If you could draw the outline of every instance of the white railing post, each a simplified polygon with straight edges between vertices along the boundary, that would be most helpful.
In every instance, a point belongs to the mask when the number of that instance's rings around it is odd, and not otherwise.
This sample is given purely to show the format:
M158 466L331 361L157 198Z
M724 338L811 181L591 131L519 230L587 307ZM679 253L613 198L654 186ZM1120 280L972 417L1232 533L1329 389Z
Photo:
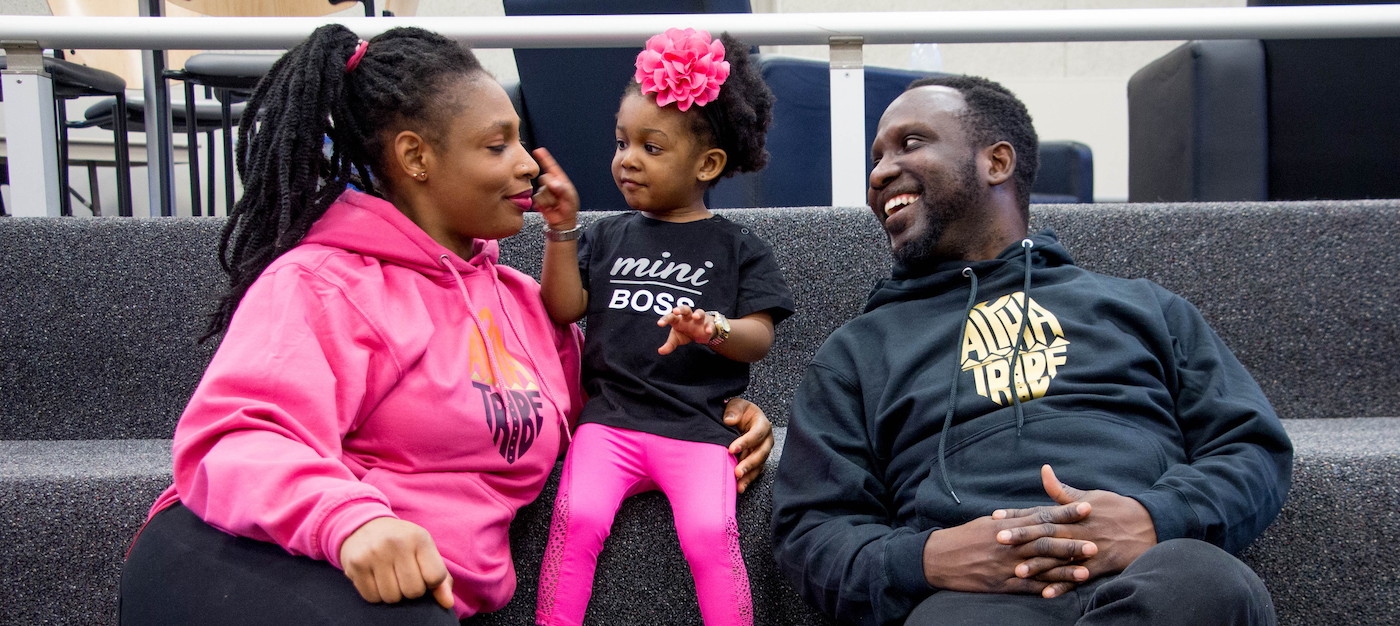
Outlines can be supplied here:
M830 59L831 173L832 206L862 206L866 204L865 139L865 97L863 59L863 36L834 36L829 39Z
M7 57L7 68L3 73L3 94L5 110L7 159L11 192L10 213L17 216L59 216L62 196L59 187L58 156L52 78L43 66L42 50L36 42L3 41Z

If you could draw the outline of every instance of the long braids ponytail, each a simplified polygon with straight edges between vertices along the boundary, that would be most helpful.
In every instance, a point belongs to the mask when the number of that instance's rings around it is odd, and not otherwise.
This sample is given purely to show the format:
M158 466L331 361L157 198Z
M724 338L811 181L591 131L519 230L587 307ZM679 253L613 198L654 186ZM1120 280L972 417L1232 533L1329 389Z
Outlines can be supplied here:
M323 26L277 61L258 85L247 104L238 128L237 168L244 188L221 233L218 261L229 276L229 288L216 307L202 342L226 330L240 301L256 278L279 256L297 245L349 184L376 195L374 172L383 173L382 154L385 130L414 129L432 140L443 126L443 118L452 104L446 88L449 80L485 71L468 49L437 34L418 28L394 28L373 39L352 72L346 66L360 44L359 36L340 24Z

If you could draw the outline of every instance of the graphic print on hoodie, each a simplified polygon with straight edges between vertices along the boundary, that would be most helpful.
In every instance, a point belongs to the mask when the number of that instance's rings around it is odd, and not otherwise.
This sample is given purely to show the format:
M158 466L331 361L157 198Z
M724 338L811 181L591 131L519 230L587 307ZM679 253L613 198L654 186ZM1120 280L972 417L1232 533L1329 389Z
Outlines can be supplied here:
M969 313L965 328L961 355L963 372L971 371L975 381L977 394L1002 406L1011 403L1010 370L1015 346L1013 340L1022 325L1025 297L1024 292L1017 292L976 304ZM1016 362L1015 387L1022 403L1043 397L1061 366L1066 365L1069 342L1056 316L1031 298L1029 302L1029 319L1025 321L1022 347Z
M507 349L490 308L482 308L476 317L485 325L469 342L470 370L473 388L480 392L487 427L502 457L510 464L529 451L542 427L544 418L542 410L540 388L533 374ZM501 361L498 365L500 376L499 384L488 360L490 356L482 337L488 337Z

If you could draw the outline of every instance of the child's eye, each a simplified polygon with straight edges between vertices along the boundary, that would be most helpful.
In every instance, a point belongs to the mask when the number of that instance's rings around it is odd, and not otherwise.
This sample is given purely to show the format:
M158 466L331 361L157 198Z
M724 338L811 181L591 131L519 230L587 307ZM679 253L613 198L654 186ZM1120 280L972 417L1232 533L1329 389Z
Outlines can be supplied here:
M645 149L648 154L656 154L660 152L661 148L657 145L649 143L645 145Z
M616 142L616 149L620 151L626 149L626 141L619 139Z

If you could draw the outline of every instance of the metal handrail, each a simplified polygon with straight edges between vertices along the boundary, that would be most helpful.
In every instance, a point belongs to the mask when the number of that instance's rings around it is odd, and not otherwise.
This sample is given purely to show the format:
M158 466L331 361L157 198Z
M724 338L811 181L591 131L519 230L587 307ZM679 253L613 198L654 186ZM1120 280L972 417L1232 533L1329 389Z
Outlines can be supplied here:
M480 48L639 47L648 37L671 27L691 27L730 33L753 45L819 44L831 46L832 191L834 205L864 203L864 95L861 49L864 45L924 43L1000 43L1015 42L1400 37L1400 5L1278 7L997 11L717 14L392 18L204 18L6 16L0 23L0 46L37 58L36 47L100 49L281 49L295 45L321 24L339 22L367 39L395 26L419 26ZM27 82L7 75L6 90L13 88L23 101L25 121L8 116L27 129L52 128L52 120L44 117L45 80ZM53 211L55 197L49 194L53 173L36 165L33 177L25 177L11 190ZM52 141L42 132L26 133L26 144L36 156L53 153ZM151 170L169 174L170 164L153 153ZM164 81L149 77L147 83L159 92ZM167 116L155 115L155 127L168 126ZM169 213L168 198L152 214Z
M912 12L521 16L496 17L314 18L188 18L7 16L0 24L0 40L36 41L46 48L179 49L273 49L293 46L321 24L340 22L366 38L396 26L418 26L485 48L615 47L640 45L650 36L670 27L696 27L714 32L727 31L753 45L827 44L833 36L860 36L865 44L1026 42L1379 37L1400 36L1400 5L1273 7Z

